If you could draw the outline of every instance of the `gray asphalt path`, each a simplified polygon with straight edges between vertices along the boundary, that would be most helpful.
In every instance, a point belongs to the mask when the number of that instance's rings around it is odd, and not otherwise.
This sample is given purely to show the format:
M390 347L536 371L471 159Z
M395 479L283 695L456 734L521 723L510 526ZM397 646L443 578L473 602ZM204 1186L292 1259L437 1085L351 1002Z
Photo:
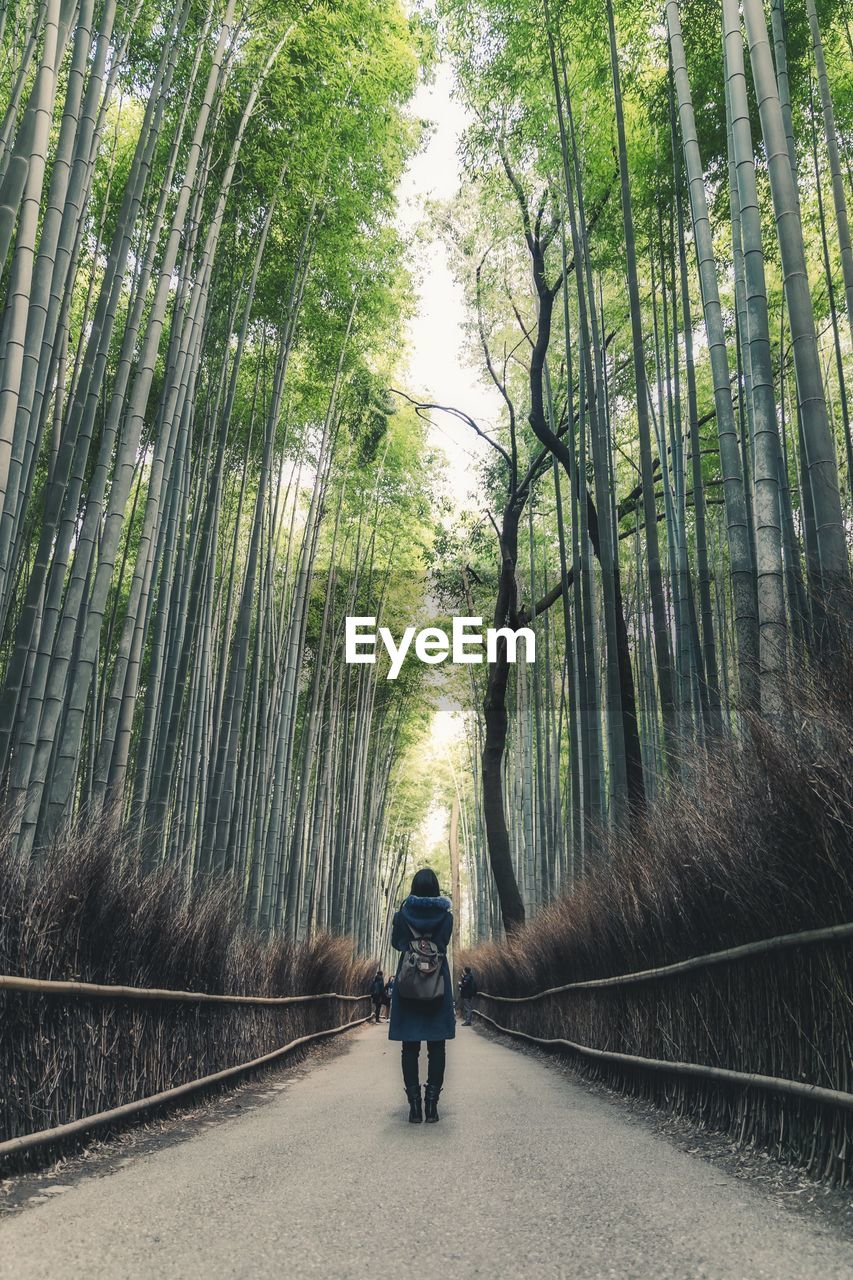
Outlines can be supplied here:
M473 1277L565 1277L574 1280L839 1280L853 1277L853 1246L695 1156L687 1155L610 1103L535 1061L462 1028L448 1048L448 1076L437 1127L406 1124L396 1046L387 1041L385 1028L367 1027L353 1034L346 1050L293 1080L280 1079L266 1099L173 1145L138 1154L105 1176L88 1177L0 1221L0 1275L5 1280L172 1280L259 1280L301 1277L442 1280Z

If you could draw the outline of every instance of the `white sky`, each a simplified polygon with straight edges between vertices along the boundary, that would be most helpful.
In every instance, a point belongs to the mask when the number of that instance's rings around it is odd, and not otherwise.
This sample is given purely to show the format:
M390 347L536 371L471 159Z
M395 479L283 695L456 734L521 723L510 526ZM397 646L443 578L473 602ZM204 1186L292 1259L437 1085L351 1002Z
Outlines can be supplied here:
M497 391L482 381L481 370L466 363L462 325L465 305L462 286L453 278L446 249L440 239L429 236L415 247L417 309L407 331L410 352L406 390L430 400L460 408L485 428L493 427L499 418L501 403ZM413 114L431 123L433 131L426 148L414 157L401 184L399 222L404 233L412 233L422 220L425 201L450 199L460 186L461 172L456 149L467 120L462 106L452 98L453 78L448 64L439 65L433 84L420 86L411 106ZM471 470L488 447L466 426L447 414L434 414L438 426L430 430L430 441L442 449L448 460L448 488L456 506L461 508L471 499L474 480Z
M443 757L454 742L461 738L464 732L464 723L459 708L446 704L441 704L434 714L427 749L434 758ZM439 805L431 808L425 818L423 828L425 847L430 848L445 838L449 819L449 810Z
M451 271L448 252L440 239L427 232L413 247L416 295L415 310L406 335L409 354L404 386L407 393L462 409L488 430L499 421L502 403L495 387L483 381L481 364L468 364L462 325L466 307L463 290ZM452 96L453 78L448 64L439 65L432 85L421 85L411 105L412 114L429 122L432 128L427 146L412 159L400 187L399 225L406 236L413 236L423 221L426 201L451 199L457 192L462 178L457 152L459 138L466 126L466 113ZM476 463L489 447L464 425L447 414L434 413L435 427L428 428L430 442L444 453L448 461L447 489L456 512L474 501ZM441 757L465 729L459 708L442 698L433 719L427 750ZM439 806L430 811L423 826L426 847L444 837L449 812Z

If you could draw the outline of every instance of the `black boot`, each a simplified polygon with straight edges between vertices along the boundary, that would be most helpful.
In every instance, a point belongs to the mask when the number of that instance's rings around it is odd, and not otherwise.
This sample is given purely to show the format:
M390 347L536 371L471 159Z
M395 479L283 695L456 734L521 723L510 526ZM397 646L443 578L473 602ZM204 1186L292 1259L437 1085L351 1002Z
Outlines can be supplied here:
M441 1087L436 1085L426 1084L424 1092L425 1114L425 1119L427 1123L435 1123L439 1121L439 1117L437 1109L437 1104L438 1098L441 1092Z
M417 1124L422 1122L423 1116L421 1098L420 1086L411 1086L406 1088L406 1093L409 1103L409 1123Z

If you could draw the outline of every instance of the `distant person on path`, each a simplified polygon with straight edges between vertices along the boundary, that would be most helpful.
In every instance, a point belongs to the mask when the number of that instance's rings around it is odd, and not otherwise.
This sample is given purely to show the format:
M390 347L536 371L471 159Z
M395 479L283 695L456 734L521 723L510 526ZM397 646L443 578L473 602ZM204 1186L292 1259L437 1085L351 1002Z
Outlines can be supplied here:
M473 1000L477 993L476 981L469 965L463 968L463 974L459 984L463 1017L463 1025L472 1026Z
M391 975L385 985L382 1000L382 1006L386 1011L386 1020L390 1022L390 1014L394 982L394 977Z
M437 1101L442 1089L445 1070L445 1041L455 1037L455 1016L452 984L446 953L452 933L451 900L441 895L437 877L432 870L426 868L417 872L412 881L411 892L394 916L391 941L394 948L402 952L392 992L389 1040L402 1042L402 1074L409 1105L409 1123L438 1122ZM419 1055L422 1040L428 1041L428 1071L422 1107L419 1077Z
M377 970L371 984L370 993L374 1007L375 1017L375 1023L379 1023L385 988L385 983L384 976L381 970Z

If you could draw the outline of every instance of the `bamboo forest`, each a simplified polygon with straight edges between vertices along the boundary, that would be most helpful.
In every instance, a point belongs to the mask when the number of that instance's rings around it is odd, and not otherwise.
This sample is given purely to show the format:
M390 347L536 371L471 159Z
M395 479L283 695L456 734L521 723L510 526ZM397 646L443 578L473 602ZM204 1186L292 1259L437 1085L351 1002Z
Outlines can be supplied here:
M747 1141L775 1143L835 1186L849 1179L850 956L832 937L799 966L794 952L736 979L708 1049L699 998L687 994L632 1040L630 1011L603 1043L615 1005L506 1012L502 1000L813 930L848 930L853 904L853 648L849 557L853 540L853 3L840 0L5 0L0 1L0 872L0 971L18 976L276 996L293 991L363 993L376 966L393 966L392 921L416 870L429 864L454 905L453 960L471 959L495 1027L621 1052L808 1081L849 1100L820 1125L804 1110L737 1112L729 1095L699 1083L693 1104ZM211 1022L203 1050L184 1026L168 1055L148 1044L112 1085L33 1086L44 1127L150 1092L266 1051L285 1038L256 1010L228 1051ZM762 1036L760 1003L805 1026L805 981L820 1031ZM34 1004L0 991L23 1041L40 1035ZM32 1108L0 1102L12 1136L35 1127ZM461 652L446 639L461 618L469 631ZM7 1045L0 1070L23 1070Z

